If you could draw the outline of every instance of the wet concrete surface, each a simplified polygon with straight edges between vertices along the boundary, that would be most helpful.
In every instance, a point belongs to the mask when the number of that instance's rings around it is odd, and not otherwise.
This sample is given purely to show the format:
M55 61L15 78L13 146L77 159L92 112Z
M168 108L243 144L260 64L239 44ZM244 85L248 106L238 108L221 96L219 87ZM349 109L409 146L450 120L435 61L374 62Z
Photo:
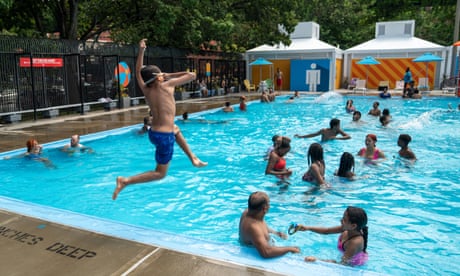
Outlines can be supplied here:
M91 111L83 115L77 114L60 116L55 118L45 119L40 119L36 121L25 121L9 124L4 124L0 126L0 152L24 148L27 140L34 137L41 144L69 138L72 134L78 134L83 135L143 123L143 118L148 115L148 107L144 104L138 106L108 111L103 110ZM176 102L176 115L179 116L185 112L192 113L207 110L224 106L225 102L229 101L233 104L238 103L240 94L234 94L227 96L221 96L215 97L185 100ZM260 97L254 93L253 95L243 94L250 100Z

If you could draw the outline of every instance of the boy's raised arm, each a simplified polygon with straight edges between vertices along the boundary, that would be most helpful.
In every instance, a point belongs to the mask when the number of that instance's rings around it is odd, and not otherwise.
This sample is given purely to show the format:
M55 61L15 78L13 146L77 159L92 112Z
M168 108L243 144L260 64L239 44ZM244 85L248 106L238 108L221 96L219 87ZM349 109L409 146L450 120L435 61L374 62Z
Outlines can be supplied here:
M147 39L142 39L139 43L139 50L137 59L136 64L136 76L138 83L141 87L145 86L145 84L141 75L141 70L143 66L143 62L144 54L146 47L146 43L145 43Z

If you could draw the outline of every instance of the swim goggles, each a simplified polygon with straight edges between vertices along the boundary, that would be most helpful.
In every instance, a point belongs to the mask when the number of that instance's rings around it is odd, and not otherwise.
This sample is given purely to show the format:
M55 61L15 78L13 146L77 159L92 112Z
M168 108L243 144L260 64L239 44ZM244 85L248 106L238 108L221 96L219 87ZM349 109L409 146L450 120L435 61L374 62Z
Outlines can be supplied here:
M288 229L288 234L291 235L292 235L298 231L300 227L299 226L297 223L291 223Z
M165 74L161 72L158 73L152 73L153 77L146 81L145 80L145 85L146 85L156 80L158 76L161 76Z

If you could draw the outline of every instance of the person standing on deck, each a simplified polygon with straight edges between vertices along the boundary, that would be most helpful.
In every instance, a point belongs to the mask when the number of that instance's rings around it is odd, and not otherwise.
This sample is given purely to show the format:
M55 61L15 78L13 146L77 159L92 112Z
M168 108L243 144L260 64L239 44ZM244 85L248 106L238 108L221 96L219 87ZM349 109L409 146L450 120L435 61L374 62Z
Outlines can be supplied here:
M283 77L283 72L279 69L281 68L277 68L277 72L275 73L276 85L277 89L280 91L282 89Z

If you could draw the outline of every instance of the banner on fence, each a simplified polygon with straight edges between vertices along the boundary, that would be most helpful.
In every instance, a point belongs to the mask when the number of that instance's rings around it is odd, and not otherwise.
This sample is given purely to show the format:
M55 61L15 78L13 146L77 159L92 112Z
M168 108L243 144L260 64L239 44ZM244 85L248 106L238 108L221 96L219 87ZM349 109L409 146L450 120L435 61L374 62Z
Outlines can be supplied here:
M61 58L32 58L32 67L63 67L63 59ZM31 61L29 57L20 57L20 67L31 67Z

